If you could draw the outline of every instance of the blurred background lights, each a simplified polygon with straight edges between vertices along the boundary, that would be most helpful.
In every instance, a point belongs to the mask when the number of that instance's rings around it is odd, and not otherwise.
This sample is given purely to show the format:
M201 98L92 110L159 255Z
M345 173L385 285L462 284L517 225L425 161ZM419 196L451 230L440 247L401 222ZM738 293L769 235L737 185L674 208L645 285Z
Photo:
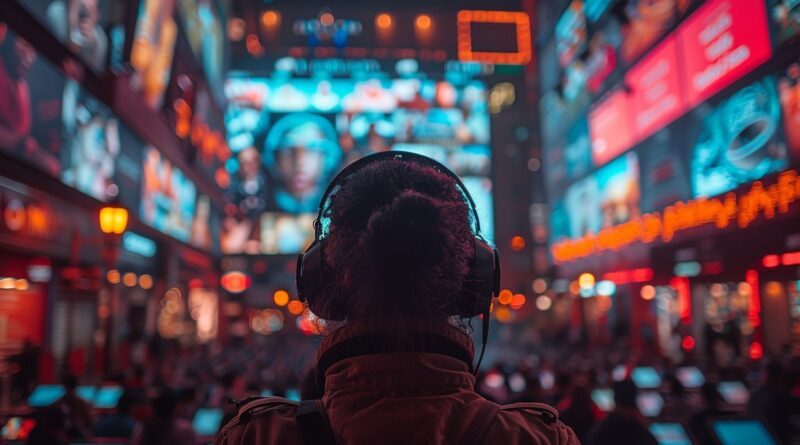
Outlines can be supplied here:
M552 300L549 296L545 295L540 295L535 302L536 308L541 311L545 311L549 310L552 306Z
M579 286L583 289L592 288L595 284L595 276L590 273L583 273L578 277L578 282Z
M646 285L642 287L640 291L640 295L643 300L649 301L654 299L656 295L656 290L654 286L650 285Z
M289 293L285 290L282 289L274 291L273 298L274 303L278 306L286 306L288 303L290 298Z

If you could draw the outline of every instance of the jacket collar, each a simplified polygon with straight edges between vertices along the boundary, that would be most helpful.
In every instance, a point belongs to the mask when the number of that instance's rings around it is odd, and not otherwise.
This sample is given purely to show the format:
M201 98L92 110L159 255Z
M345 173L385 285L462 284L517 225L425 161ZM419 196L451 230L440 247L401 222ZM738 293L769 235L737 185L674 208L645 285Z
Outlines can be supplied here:
M474 346L470 337L459 329L445 322L394 323L383 319L375 319L350 323L332 332L323 340L317 356L317 380L319 385L324 380L326 390L350 388L373 389L426 389L459 386L474 387L474 378L471 372L471 365L474 355ZM374 348L384 346L383 338L395 339L410 336L415 339L415 348L387 348L391 353Z

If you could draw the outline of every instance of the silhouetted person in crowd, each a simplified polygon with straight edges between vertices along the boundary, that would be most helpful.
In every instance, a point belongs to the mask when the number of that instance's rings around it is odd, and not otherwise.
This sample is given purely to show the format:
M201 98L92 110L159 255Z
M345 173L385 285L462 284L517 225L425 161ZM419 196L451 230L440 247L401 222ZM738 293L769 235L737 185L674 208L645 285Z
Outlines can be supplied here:
M793 432L790 417L800 411L800 400L792 396L789 390L787 374L782 364L778 361L770 361L765 367L762 385L751 394L747 407L747 411L749 415L762 419L769 428L782 440L787 444Z
M703 407L702 409L690 417L689 424L689 428L692 434L702 443L714 443L714 433L709 429L708 422L709 419L731 415L731 411L723 409L723 399L713 383L707 381L701 386L700 391Z
M435 161L406 153L384 152L356 160L334 181L335 187L318 226L324 238L308 250L302 260L298 285L314 313L326 320L347 320L329 333L320 346L312 384L317 388L304 394L322 393L322 400L296 403L276 397L250 401L216 438L219 445L250 444L451 444L479 443L492 444L578 444L574 432L558 420L556 410L543 404L523 403L503 407L488 401L474 391L474 347L462 319L488 311L491 290L474 288L474 283L492 283L494 271L492 250L478 239L470 224L473 211L454 175Z
M574 430L579 440L582 442L586 441L589 431L598 419L598 413L591 398L590 392L583 386L579 385L574 388L569 398L570 400L566 408L560 410L562 421Z
M134 399L129 393L125 393L119 398L114 412L106 415L99 420L95 426L94 433L95 437L122 438L129 438L132 436L136 421L131 414L131 410L134 403Z
M56 404L61 408L65 415L65 423L68 434L70 438L82 439L90 437L93 429L93 422L91 414L90 405L77 394L78 380L74 375L67 375L64 380L64 384L66 393Z
M26 445L68 445L68 438L65 423L65 417L63 412L59 406L54 404L43 408L36 416L36 425L31 431L25 442Z
M614 410L604 419L597 424L589 433L585 444L590 445L657 445L657 441L649 431L636 405L637 388L630 379L617 382L613 384L615 406Z
M684 418L690 415L696 411L696 407L687 401L685 388L679 379L676 376L672 375L666 378L669 388L669 392L666 396L664 406L660 415L666 417Z
M176 416L177 398L171 391L165 391L152 401L153 416L139 428L135 430L131 443L133 445L196 445L197 438L190 423Z

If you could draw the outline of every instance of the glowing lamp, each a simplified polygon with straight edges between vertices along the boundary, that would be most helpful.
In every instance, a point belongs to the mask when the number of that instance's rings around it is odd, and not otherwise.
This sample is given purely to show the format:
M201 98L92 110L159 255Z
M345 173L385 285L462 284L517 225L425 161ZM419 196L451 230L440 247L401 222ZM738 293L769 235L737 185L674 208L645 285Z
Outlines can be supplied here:
M521 236L515 236L511 239L510 243L511 249L515 251L520 251L524 248L526 244L525 239Z
M128 221L128 212L126 208L111 205L102 208L99 215L99 219L101 231L106 234L122 234L126 229Z
M684 350L689 351L693 350L697 344L692 336L687 336L683 338L682 342L682 346Z
M376 16L376 27L380 29L386 29L392 27L392 18L390 14L382 13Z
M428 30L431 26L432 22L430 16L429 16L425 14L421 14L416 17L416 19L415 24L418 29L423 30Z

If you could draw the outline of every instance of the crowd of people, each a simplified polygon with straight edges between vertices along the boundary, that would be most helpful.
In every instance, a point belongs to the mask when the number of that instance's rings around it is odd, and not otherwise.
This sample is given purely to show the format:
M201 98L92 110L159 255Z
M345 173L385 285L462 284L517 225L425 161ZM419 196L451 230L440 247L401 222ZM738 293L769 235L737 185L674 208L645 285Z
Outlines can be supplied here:
M726 369L703 366L705 382L698 388L686 388L676 374L677 365L669 361L615 350L592 353L551 348L547 351L534 352L511 362L496 362L479 373L476 388L481 395L498 403L536 402L547 403L558 409L562 421L571 427L583 444L657 444L647 427L651 420L638 410L637 395L640 391L629 376L635 366L651 365L658 370L663 382L657 390L665 402L658 418L681 421L698 443L713 443L707 420L716 418L745 415L761 419L773 434L786 444L797 443L800 408L800 360L784 357L775 357ZM173 342L150 347L147 368L138 366L114 376L107 384L119 384L125 389L113 410L98 413L76 393L76 387L87 382L68 374L62 380L67 392L57 403L36 411L37 425L28 438L28 444L56 444L95 438L115 438L130 444L197 444L203 440L193 429L191 423L198 408L215 408L223 411L222 425L236 415L239 406L235 402L266 394L287 397L294 391L302 398L314 397L304 392L305 371L313 365L316 342L310 338L289 336L283 340L258 345L240 342L231 347L200 346L182 347ZM716 383L722 380L739 380L749 387L749 402L743 406L730 406L717 391ZM613 409L606 411L591 396L598 387L613 390ZM614 375L621 365L626 374Z

